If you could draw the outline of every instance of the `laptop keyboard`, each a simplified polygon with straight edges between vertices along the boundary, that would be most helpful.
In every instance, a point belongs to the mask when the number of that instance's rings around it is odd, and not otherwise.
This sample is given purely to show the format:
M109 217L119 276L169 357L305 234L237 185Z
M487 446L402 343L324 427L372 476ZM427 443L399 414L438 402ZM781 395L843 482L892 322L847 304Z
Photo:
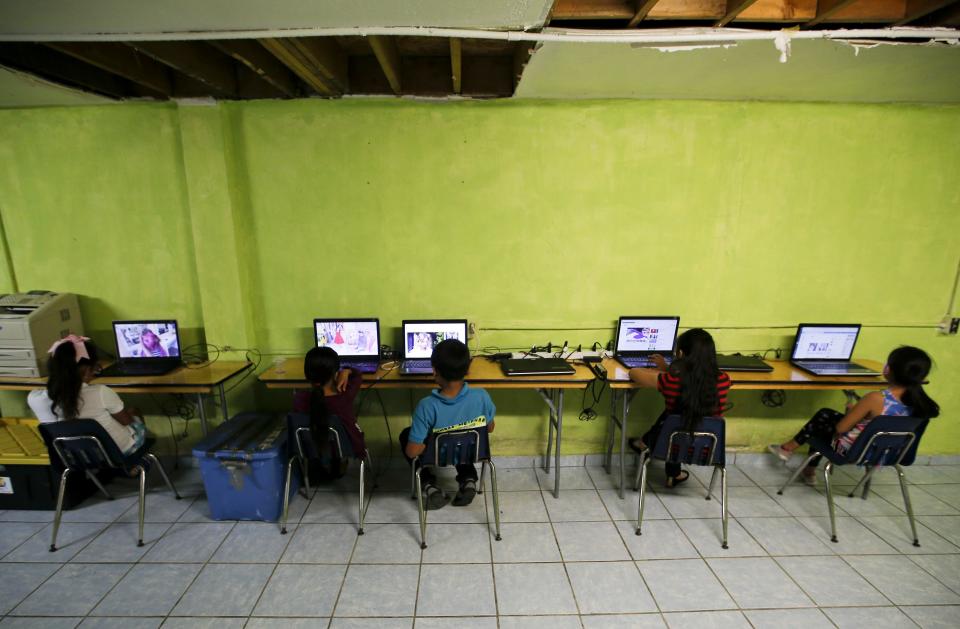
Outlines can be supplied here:
M656 363L652 359L644 357L618 357L618 360L626 366L630 368L652 368L656 367ZM671 363L670 359L666 359L667 364Z
M429 359L423 360L415 359L417 360L409 359L404 361L403 366L404 369L431 369L431 362Z
M808 368L818 370L842 372L852 372L871 371L863 366L852 363L842 363L820 362L803 361L801 364Z
M360 362L350 361L343 363L343 366L359 371L362 373L373 373L377 371L379 367L379 361L362 361Z

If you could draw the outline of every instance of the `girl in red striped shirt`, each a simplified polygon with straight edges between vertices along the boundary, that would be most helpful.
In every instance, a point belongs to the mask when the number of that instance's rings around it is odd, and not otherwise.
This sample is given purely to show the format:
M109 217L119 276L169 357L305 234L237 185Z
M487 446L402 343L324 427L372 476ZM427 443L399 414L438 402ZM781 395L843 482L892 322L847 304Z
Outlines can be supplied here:
M678 414L682 416L685 430L695 430L704 416L720 416L727 405L727 397L731 384L729 376L717 367L715 344L710 334L703 329L695 328L686 331L678 337L676 359L669 366L661 355L652 356L658 369L634 368L629 371L630 379L644 387L655 388L664 396L665 409L648 431L641 438L630 439L630 447L640 454L650 446L655 446L663 424L668 416ZM667 462L666 467L666 487L672 487L687 480L690 473L682 470L680 464Z

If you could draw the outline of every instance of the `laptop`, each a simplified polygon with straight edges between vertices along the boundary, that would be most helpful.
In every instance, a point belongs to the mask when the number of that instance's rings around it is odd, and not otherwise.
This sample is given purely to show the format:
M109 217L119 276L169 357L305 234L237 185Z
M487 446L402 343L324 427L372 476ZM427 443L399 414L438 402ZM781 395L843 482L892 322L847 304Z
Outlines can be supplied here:
M105 377L126 376L150 376L166 374L182 365L180 343L176 320L140 320L138 321L116 321L112 322L117 352L117 361L102 371L100 375Z
M728 372L761 372L768 373L773 371L774 368L758 357L747 355L741 355L737 354L727 355L717 354L717 365L720 370Z
M380 349L379 322L378 318L315 318L314 323L315 340L317 347L328 347L334 349L340 357L341 367L353 369L362 373L374 373L379 369Z
M455 320L403 320L402 325L402 346L403 358L400 368L400 373L404 375L432 375L431 356L434 348L439 342L449 339L454 339L467 343L467 322L464 318Z
M501 369L506 376L558 375L569 375L575 373L575 368L562 358L547 357L545 358L519 359L505 359L500 362Z
M654 353L662 355L668 364L673 360L675 345L679 324L679 316L656 317L652 316L638 316L634 317L620 316L618 324L614 358L627 368L652 367L656 366L651 357Z
M818 376L875 376L880 374L876 371L850 361L860 330L860 324L799 324L791 356L791 364L803 370Z

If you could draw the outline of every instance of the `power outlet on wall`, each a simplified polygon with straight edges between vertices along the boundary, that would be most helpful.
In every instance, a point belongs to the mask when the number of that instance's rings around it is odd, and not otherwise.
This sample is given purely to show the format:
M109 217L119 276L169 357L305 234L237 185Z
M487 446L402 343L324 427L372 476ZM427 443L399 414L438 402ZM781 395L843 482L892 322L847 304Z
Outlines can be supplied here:
M945 335L956 335L960 329L960 317L952 317L948 315L943 318L938 326L938 333Z
M468 329L467 334L469 340L475 337L477 330L475 322L468 322Z

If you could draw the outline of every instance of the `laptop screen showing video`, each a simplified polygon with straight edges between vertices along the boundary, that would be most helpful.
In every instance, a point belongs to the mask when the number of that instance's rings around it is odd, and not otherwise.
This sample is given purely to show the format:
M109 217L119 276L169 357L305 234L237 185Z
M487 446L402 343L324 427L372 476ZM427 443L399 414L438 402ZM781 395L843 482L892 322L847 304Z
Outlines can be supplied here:
M316 343L318 347L329 347L333 349L341 356L378 358L380 350L378 321L374 319L344 319L340 320L328 319L314 319L314 326Z
M454 339L466 343L467 324L466 320L452 320L448 321L403 321L404 357L408 359L429 359L435 346L443 340Z
M164 321L126 321L113 323L119 359L180 358L180 342L178 334L176 321L166 320Z
M801 325L798 329L792 357L793 360L849 360L852 355L854 346L860 329L858 325L837 326Z
M620 318L617 342L617 352L622 354L639 353L667 353L672 352L679 324L679 318Z

